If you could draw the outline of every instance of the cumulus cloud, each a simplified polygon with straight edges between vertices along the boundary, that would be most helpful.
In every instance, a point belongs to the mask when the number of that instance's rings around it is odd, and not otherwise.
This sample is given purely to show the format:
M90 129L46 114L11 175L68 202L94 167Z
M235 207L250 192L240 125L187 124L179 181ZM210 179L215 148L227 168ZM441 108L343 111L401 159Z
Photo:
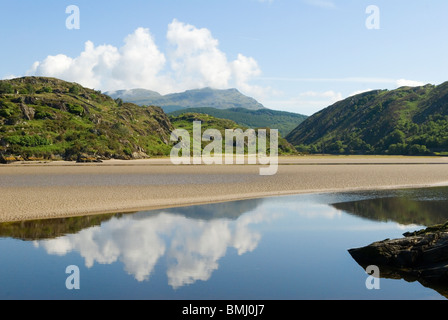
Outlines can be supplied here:
M224 89L235 87L248 94L262 91L262 88L250 85L250 81L255 77L261 74L261 70L254 58L238 54L235 60L229 60L225 53L219 49L219 41L214 38L210 30L193 26L174 19L168 26L166 37L169 45L166 53L161 51L149 29L145 28L139 28L125 38L123 46L119 48L114 46L105 44L96 46L93 42L87 41L82 52L76 57L70 57L62 53L54 56L49 56L43 60L35 62L26 75L48 76L79 83L87 87L110 91L121 89L144 88L157 91L163 94L205 87Z
M208 86L219 88L226 87L229 83L232 76L232 71L226 56L219 48L219 41L213 38L210 31L204 28L198 29L193 26L174 20L169 26L167 35L167 39L174 49L170 56L171 67L175 74L177 81L182 82L187 86L197 86L201 87Z

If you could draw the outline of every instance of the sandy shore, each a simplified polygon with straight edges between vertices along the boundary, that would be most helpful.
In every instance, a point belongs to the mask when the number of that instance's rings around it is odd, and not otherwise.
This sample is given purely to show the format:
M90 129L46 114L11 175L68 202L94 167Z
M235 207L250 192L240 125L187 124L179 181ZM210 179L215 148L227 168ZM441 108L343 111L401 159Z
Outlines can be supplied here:
M168 207L303 193L436 186L448 185L448 158L423 157L321 157L289 157L281 158L277 174L272 176L259 176L259 165L188 165L176 166L171 164L169 159L159 159L128 161L109 161L99 164L77 164L70 162L36 163L27 163L0 165L0 222L50 218L105 213L129 212Z

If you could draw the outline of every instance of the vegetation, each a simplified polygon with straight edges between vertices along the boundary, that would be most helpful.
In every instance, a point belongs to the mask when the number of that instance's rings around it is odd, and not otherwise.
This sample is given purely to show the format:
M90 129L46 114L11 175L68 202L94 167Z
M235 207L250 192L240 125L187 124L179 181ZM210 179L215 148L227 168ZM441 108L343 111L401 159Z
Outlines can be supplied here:
M210 129L216 129L220 131L223 140L222 143L222 150L225 151L225 129L240 129L244 132L249 128L239 125L232 120L215 118L215 117L205 114L191 113L185 113L178 116L170 116L170 119L174 127L178 129L184 129L188 131L190 135L190 145L193 146L193 121L201 121L202 135L205 130ZM297 152L293 146L283 138L280 136L278 141L279 155L285 155L296 154ZM256 128L255 131L259 129L266 129L267 131L266 144L268 149L270 144L270 132L268 128ZM210 143L206 141L201 141L201 150ZM247 145L246 150L247 152Z
M83 153L98 159L108 159L112 158L127 159L161 155L168 155L171 148L169 138L173 128L168 118L160 107L143 107L114 100L98 91L85 88L77 84L65 82L57 79L36 77L25 77L23 78L0 81L0 155L9 159L22 158L26 160L35 159L56 159L75 160Z
M216 118L206 115L190 114L171 118L173 123L160 107L148 106L140 106L125 102L120 98L113 99L99 91L85 88L79 85L52 78L36 77L25 77L16 79L0 81L0 161L6 163L18 160L63 160L96 161L111 159L128 159L145 158L153 156L168 156L174 144L170 140L171 132L176 128L191 128L194 119L202 120L204 129L211 128L222 130L240 127L235 122ZM280 153L294 153L295 149L285 139L280 139Z
M345 202L333 204L335 208L339 209L351 214L372 220L386 222L393 221L405 225L411 224L429 226L446 222L448 219L448 214L445 209L448 205L448 201L436 198L429 201L424 201L416 199L410 199L406 197L394 196L395 197L386 196L381 198L362 200L350 202ZM439 193L443 194L448 190L445 188L441 188Z
M42 240L47 239L54 239L69 234L74 234L84 229L94 226L98 226L105 222L110 220L113 218L120 218L126 214L116 213L118 214L110 214L94 215L75 217L36 220L0 223L0 237L10 237L26 241Z
M357 95L336 103L307 119L295 129L286 137L300 152L311 153L350 154L424 155L431 155L446 154L448 150L448 82L438 86L428 85L420 87L403 87L392 91L384 90L377 90Z
M203 107L205 108L190 108L169 113L172 116L178 116L187 112L206 114L223 119L229 119L244 127L253 128L268 127L272 129L278 129L281 135L284 137L289 133L308 117L307 116L288 112L272 110L268 109L250 110L243 108L220 109Z

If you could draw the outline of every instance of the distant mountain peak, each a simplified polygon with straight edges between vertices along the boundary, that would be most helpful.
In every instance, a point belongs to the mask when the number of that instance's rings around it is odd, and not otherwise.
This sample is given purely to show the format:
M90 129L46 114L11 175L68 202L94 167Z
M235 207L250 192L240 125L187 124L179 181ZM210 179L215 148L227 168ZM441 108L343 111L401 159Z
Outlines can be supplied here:
M142 89L126 90L121 90L105 93L115 99L119 98L126 102L130 102L140 105L152 105L162 107L166 112L170 112L187 108L197 108L210 107L218 109L223 109L242 108L250 110L255 110L266 109L263 105L254 99L243 94L237 88L223 89L216 89L209 87L189 90L179 93L173 93L165 95L161 95L154 91Z

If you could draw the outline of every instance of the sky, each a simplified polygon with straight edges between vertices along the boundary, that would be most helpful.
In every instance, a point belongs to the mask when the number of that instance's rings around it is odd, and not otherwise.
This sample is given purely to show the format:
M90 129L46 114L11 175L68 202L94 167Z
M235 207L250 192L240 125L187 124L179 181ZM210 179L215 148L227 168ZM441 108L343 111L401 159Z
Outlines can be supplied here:
M161 0L96 1L73 0L22 0L12 1L0 0L0 79L6 79L25 76L50 76L77 83L103 92L126 89L143 88L165 94L206 87L221 89L236 88L243 93L256 99L268 108L310 115L338 101L360 92L377 89L393 89L407 85L440 84L448 80L448 0L415 1L391 0Z

